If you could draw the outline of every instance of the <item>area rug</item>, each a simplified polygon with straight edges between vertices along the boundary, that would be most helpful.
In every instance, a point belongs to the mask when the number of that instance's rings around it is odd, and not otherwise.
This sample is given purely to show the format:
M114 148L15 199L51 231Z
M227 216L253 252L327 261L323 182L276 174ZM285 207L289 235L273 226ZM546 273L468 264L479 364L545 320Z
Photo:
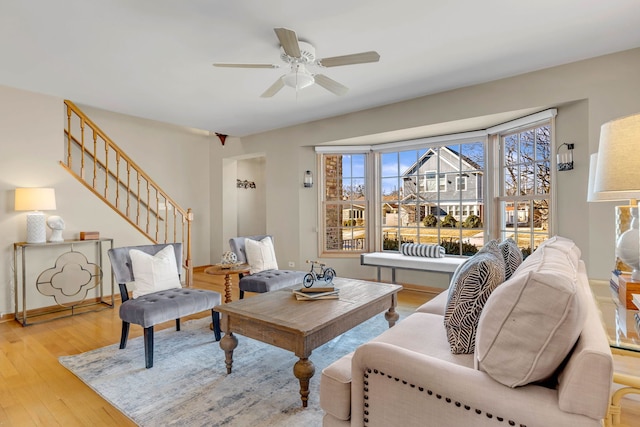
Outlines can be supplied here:
M318 348L310 356L317 370L311 380L308 407L302 408L299 392L299 383L293 374L293 365L298 359L293 353L238 335L239 345L234 351L233 372L227 376L224 360L224 352L214 340L213 333L209 328L210 318L206 318L185 322L179 333L171 328L155 333L154 366L149 370L144 368L144 352L142 336L129 341L125 350L119 350L117 344L77 355L59 357L60 363L113 405L140 426L296 426L321 426L323 413L319 406L319 382L322 369L359 345L375 337L388 328L384 315L380 314ZM398 310L402 319L409 313Z

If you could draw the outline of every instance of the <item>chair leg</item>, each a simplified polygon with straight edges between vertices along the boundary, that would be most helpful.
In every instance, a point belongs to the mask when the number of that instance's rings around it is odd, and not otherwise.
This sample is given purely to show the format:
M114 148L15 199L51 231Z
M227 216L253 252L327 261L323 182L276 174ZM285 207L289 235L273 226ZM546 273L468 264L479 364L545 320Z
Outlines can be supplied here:
M153 326L149 326L151 327L144 328L144 340L146 369L153 367L153 360L154 342L153 337L154 335Z
M245 291L241 290L239 292L239 298L242 299L244 298L244 292Z
M176 320L176 331L180 331L180 318L174 320Z
M220 320L220 313L214 310L211 310L212 312L213 328L214 334L216 341L220 341L221 337Z
M128 338L130 323L128 322L124 322L123 320L122 325L122 327L120 345L119 349L125 349L126 347L127 342Z

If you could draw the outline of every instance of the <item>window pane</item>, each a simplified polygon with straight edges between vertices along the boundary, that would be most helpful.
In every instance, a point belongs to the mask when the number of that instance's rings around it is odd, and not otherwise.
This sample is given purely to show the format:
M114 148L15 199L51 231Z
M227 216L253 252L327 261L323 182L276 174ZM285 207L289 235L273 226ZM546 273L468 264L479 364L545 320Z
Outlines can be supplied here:
M541 162L536 164L537 169L536 174L536 194L550 194L551 177L550 162Z
M400 168L399 164L398 153L382 153L381 156L381 175L383 178L388 177L396 177L400 175Z
M342 170L343 168L342 155L325 155L323 160L324 168L325 194L325 200L329 201L342 200L342 177L343 175Z
M342 205L336 204L327 204L325 208L325 227L337 227L341 225L341 213Z
M325 191L323 200L325 229L325 251L364 251L368 249L366 237L367 207L368 203L366 196L366 156L362 154L325 154L322 158Z
M445 238L447 243L446 249L449 254L458 254L477 251L476 245L482 246L485 232L484 225L479 216L482 212L482 184L485 161L485 142L480 141L471 143L457 144L399 152L402 189L396 212L392 212L389 204L382 206L383 216L383 231L384 249L393 250L404 241L411 241L423 243L441 243ZM391 183L384 177L382 183L383 188L389 188ZM471 217L467 224L463 233L463 221ZM391 156L381 156L383 162ZM473 242L468 242L470 238L477 239ZM382 168L388 170L383 163Z
M511 237L515 240L525 256L529 254L544 240L549 237L549 205L551 190L551 126L548 124L543 126L533 127L511 135L505 135L501 138L503 154L502 161L502 180L503 184L501 195L503 199L500 205L501 238ZM518 141L517 154L515 141Z
M399 192L400 186L399 179L396 177L392 178L383 178L381 181L381 187L382 195L385 200L399 200L400 190Z

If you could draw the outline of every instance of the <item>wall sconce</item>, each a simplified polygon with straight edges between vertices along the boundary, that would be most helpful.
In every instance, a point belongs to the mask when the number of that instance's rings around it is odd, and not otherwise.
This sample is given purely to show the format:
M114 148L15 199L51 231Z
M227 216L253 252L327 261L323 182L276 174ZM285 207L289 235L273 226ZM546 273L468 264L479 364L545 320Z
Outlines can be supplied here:
M558 171L567 171L573 169L573 155L574 143L563 143L558 147L557 152L557 167ZM566 146L566 153L560 154L560 149L564 146Z
M15 193L15 211L34 211L27 214L27 243L46 243L46 233L45 216L42 210L56 210L55 191L53 188L16 188Z
M306 188L311 188L313 185L313 176L311 171L306 169L303 180L305 189Z

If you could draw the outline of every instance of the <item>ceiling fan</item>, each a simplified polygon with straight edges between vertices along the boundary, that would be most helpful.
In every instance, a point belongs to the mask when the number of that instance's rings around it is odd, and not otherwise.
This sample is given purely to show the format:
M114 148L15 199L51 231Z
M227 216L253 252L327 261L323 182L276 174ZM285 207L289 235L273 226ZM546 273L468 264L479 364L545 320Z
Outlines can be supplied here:
M343 95L348 91L347 87L324 75L310 72L306 66L332 67L355 64L375 62L379 61L380 55L374 51L363 52L354 54L316 59L314 46L308 43L299 41L295 31L285 28L273 28L280 42L282 51L281 56L282 61L290 67L290 72L283 75L260 96L265 98L273 96L282 89L285 85L299 90L316 84L337 95ZM250 68L280 68L282 65L272 64L213 63L217 67Z

